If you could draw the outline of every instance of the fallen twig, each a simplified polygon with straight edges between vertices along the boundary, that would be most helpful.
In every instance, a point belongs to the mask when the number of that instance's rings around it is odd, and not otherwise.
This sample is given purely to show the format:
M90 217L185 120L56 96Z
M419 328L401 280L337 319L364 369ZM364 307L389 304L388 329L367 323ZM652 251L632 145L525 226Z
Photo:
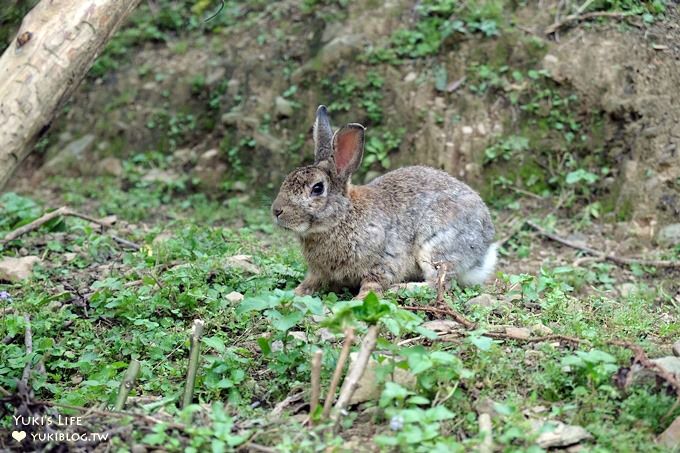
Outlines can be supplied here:
M570 241L555 234L549 232L533 222L527 220L526 224L543 236L554 241L575 249L580 250L600 258L624 265L636 265L670 268L680 268L680 260L676 261L670 260L649 260L630 258L619 257L605 253L595 249Z
M667 382L674 388L677 396L676 402L666 416L670 415L680 404L680 381L672 374L649 359L643 349L638 345L622 340L614 339L605 341L607 344L626 348L632 351L634 355L634 361L648 369ZM413 311L423 311L432 313L448 315L466 328L465 332L452 332L455 336L460 336L477 329L478 325L466 318L455 310L445 305L443 297L444 289L444 280L441 275L438 279L437 304L441 307L430 307L408 306L402 308ZM592 343L587 340L564 335L554 334L524 338L519 338L504 331L491 331L482 334L490 338L519 341L526 343L533 343L549 341L560 341L579 345ZM530 221L526 223L540 232L544 231ZM555 236L557 240L561 242L562 238ZM445 270L439 273L444 274Z
M185 425L169 421L161 420L158 419L149 415L123 411L109 411L92 408L64 404L47 401L37 400L35 401L31 401L31 404L36 404L72 410L99 415L105 417L115 417L119 418L124 417L132 417L140 419L153 424L163 424L169 428L184 431L188 428Z
M571 14L562 19L555 22L544 30L544 35L550 35L556 32L563 27L574 22L580 22L603 17L618 19L624 19L634 15L634 13L628 12L618 12L596 11L598 12L593 12L581 14Z
M132 359L121 383L117 397L116 403L114 407L114 410L118 411L122 410L124 406L130 391L134 385L134 383L140 370L140 362L135 359Z
M345 337L342 349L333 375L331 381L324 403L323 414L323 418L327 418L329 415L334 401L336 389L340 381L345 364L349 355L352 344L354 340L354 328L348 327L345 331Z
M319 404L320 394L320 383L321 367L323 352L322 350L317 350L313 355L311 367L311 385L310 408L310 422Z
M642 347L636 344L621 340L609 340L608 343L612 345L622 347L630 350L635 355L633 360L652 372L670 384L674 388L676 395L676 400L674 404L664 417L668 417L680 404L680 381L674 375L650 360Z
M196 376L199 364L200 346L201 337L203 336L204 320L196 319L193 324L190 336L190 354L187 375L183 397L182 408L184 408L191 404L193 397Z
M69 216L80 218L100 226L102 229L107 228L111 225L98 219L76 212L65 206L64 206L45 214L39 218L7 234L0 242L0 243L4 244L17 238L29 232L36 230L46 223L58 217ZM134 250L139 250L141 247L137 244L114 235L109 235L113 240Z
M29 388L29 381L31 373L31 365L33 348L32 341L32 334L30 316L27 314L24 315L25 327L25 344L27 360L22 375L22 382Z
M380 326L376 324L369 327L363 340L357 357L350 369L347 376L344 381L342 386L336 403L334 407L333 424L336 428L341 414L344 409L345 409L354 393L365 370L371 355L376 346Z

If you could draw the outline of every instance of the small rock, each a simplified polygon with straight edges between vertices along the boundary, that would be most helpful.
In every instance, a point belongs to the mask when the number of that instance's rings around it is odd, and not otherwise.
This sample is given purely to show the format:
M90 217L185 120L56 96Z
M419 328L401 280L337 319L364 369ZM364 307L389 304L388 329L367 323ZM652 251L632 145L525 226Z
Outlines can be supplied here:
M567 425L558 421L550 421L545 423L541 422L536 422L534 426L536 430L542 431L536 442L538 446L545 449L559 447L567 447L592 438L592 435L582 427L574 425Z
M98 219L99 223L107 227L110 227L114 225L118 220L117 216L115 215L109 215Z
M187 148L183 148L176 150L173 154L173 163L175 162L180 165L184 165L196 159L196 153L194 150Z
M249 189L248 188L247 184L243 181L236 181L232 184L231 188L233 191L240 192L245 192Z
M404 77L403 81L407 83L409 83L414 81L417 79L418 75L416 72L411 71Z
M254 264L252 256L248 255L236 255L227 258L224 262L225 267L231 269L237 269L242 271L246 273L256 275L261 273L260 268Z
M680 357L680 339L673 344L672 349L673 353L676 357Z
M656 239L659 244L665 246L672 246L680 244L680 223L673 224L667 225L660 229L657 235Z
M147 453L147 450L145 446L141 444L134 444L131 449L131 453Z
M95 173L98 175L120 177L123 172L123 167L120 159L113 157L106 157L97 163L95 169Z
M283 343L281 340L277 340L273 342L272 342L270 346L272 352L279 352L279 351L283 350Z
M215 149L211 149L202 154L198 159L197 164L193 171L193 176L199 180L199 185L205 189L219 189L223 183L225 175L227 171L227 165L221 160L219 150Z
M382 391L382 384L379 384L376 373L377 367L381 366L375 358L370 358L364 373L359 382L357 388L350 401L349 404L356 404L379 399ZM393 377L392 381L406 388L414 388L416 384L416 377L408 371L396 366L393 374L385 379ZM357 358L358 353L354 352L350 354L350 367Z
M542 336L549 335L553 333L552 329L546 326L541 323L537 323L531 326L531 333Z
M668 372L680 377L680 357L672 356L666 356L650 360ZM653 382L656 378L656 375L646 368L636 365L631 368L631 382L638 384L647 381Z
M434 321L429 321L422 324L422 327L440 333L448 333L459 330L461 329L461 325L455 321L451 320L432 320Z
M518 292L509 292L504 298L505 302L509 303L518 302L522 300L522 294Z
M567 240L574 243L579 244L583 246L587 246L588 241L588 237L584 234L580 232L576 232L572 233L567 236Z
M531 334L530 330L526 328L510 327L506 327L505 330L506 334L511 338L518 339L522 340L530 338Z
M92 168L92 164L91 160L85 158L85 155L93 148L96 138L93 134L87 134L80 138L70 143L62 149L44 164L40 171L46 176L55 175L64 175L76 173L81 174L88 173Z
M277 116L284 117L291 117L294 112L294 108L293 103L282 97L278 96L275 100L275 111Z
M466 307L479 306L486 308L493 308L497 306L499 302L496 298L491 295L487 294L482 294L469 300L465 303Z
M240 302L244 299L244 295L238 292L234 291L233 291L228 294L225 297L229 302L236 303Z
M14 283L30 278L33 272L33 266L41 261L39 257L35 256L27 256L18 258L11 257L7 257L0 260L0 281L8 281Z
M657 440L658 443L671 449L680 445L680 416L675 419L667 429L661 434L659 436Z
M319 335L321 340L326 342L333 341L337 338L338 335L332 333L329 329L325 328L320 328L317 332Z
M670 373L674 374L680 378L680 357L670 356L667 356L658 358L650 360Z
M174 172L169 170L162 170L157 168L153 168L146 173L141 179L146 182L163 182L167 183L178 179L178 175Z
M272 152L277 153L281 152L284 147L283 142L279 139L275 137L268 133L257 130L252 131L253 138L258 145Z
M287 335L296 339L301 342L306 343L308 342L308 339L306 333L301 331L289 331Z
M618 291L622 297L627 297L637 292L638 292L638 286L633 283L628 282L622 284L617 287Z
M77 255L76 253L68 252L63 254L63 257L66 262L70 262L76 259Z
M232 97L237 95L239 92L240 83L239 80L235 79L230 79L227 84L227 94Z
M206 77L205 82L207 86L211 87L215 85L223 79L226 73L226 69L223 67L214 68Z
M164 243L173 238L175 236L170 232L162 232L156 236L152 241L152 245L159 245Z

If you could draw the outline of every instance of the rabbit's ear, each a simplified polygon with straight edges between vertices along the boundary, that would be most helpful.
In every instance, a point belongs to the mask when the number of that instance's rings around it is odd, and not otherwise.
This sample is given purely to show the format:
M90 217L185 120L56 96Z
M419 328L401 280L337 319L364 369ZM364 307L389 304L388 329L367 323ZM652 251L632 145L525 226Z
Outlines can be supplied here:
M333 134L328 115L326 106L320 105L317 110L315 122L313 128L313 136L315 148L315 163L318 163L331 157L332 153L332 140Z
M362 125L355 123L350 123L338 130L333 137L333 153L334 161L338 175L343 179L348 178L353 172L357 170L362 159L364 146L364 133L365 129Z

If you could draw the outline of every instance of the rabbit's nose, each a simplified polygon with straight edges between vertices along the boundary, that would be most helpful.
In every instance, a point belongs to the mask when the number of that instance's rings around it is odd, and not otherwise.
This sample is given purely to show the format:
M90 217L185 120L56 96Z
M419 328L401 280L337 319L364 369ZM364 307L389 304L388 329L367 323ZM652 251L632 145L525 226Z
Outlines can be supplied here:
M274 215L278 218L283 212L283 209L278 208L274 208L273 211Z

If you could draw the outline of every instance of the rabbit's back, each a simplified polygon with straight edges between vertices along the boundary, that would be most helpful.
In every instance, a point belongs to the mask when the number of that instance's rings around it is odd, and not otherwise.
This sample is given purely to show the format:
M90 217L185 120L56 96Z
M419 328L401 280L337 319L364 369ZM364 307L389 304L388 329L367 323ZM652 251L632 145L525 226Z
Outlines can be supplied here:
M391 219L387 226L399 240L400 246L409 248L426 279L434 278L436 263L445 262L461 283L473 284L485 279L495 263L494 228L489 211L479 195L469 186L440 170L422 166L414 166L399 169L389 172L368 184L380 194L376 206Z

